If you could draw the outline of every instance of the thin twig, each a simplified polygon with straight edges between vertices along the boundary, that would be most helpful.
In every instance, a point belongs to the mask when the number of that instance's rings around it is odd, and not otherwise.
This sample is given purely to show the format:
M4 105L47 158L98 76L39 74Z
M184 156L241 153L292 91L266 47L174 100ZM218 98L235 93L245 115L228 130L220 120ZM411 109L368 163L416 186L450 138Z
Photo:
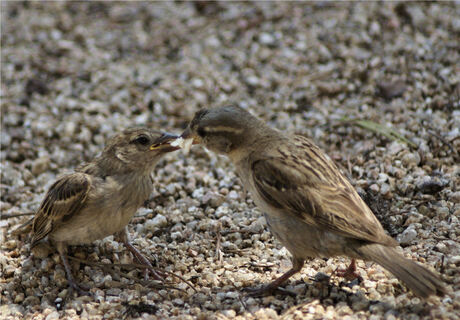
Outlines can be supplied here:
M444 272L445 264L444 266L445 259L445 255L443 255L441 261L440 273L443 274Z
M346 176L349 180L353 180L353 177L349 169L350 168L347 168L339 162L338 161L334 161L334 162L339 168Z
M220 233L223 236L225 236L231 233L239 233L243 234L248 233L253 233L252 231L245 229L231 229L227 230L221 230Z
M17 227L13 230L11 230L9 231L11 236L16 236L20 234L25 234L30 232L32 228L33 218L31 218L26 222Z
M247 262L249 263L245 263L244 266L254 267L261 268L271 268L276 264L258 264L251 262Z
M395 130L378 123L368 120L364 120L352 119L345 117L339 120L344 123L356 125L362 128L384 136L389 139L398 141L404 143L409 146L413 148L417 148L417 145L411 141Z
M159 288L164 289L162 288L177 290L186 293L185 290L171 286L158 283L154 281L144 281L137 278L126 273L113 269L116 267L131 267L134 265L128 264L109 264L96 262L85 260L70 256L66 256L70 259L84 264L100 267L103 270L113 275L115 274L134 281L139 283L145 286L153 285L154 288ZM141 265L144 269L146 267Z
M349 177L351 178L353 177L352 172L352 165L350 159L350 155L347 155L347 166Z
M219 263L222 264L223 259L223 255L221 249L221 237L222 237L220 232L222 227L220 222L219 224L218 222L216 229L216 234L217 232L216 239L216 256Z
M116 264L118 263L107 264L78 259L79 258L71 257L69 255L69 258L89 265L102 266L102 265L107 266L110 268L113 267L117 267L131 269L145 269L146 266L141 264L134 263L126 264ZM189 281L178 275L168 271L159 269L160 268L153 268L154 270L162 272L173 277L177 278L188 285L191 289L192 288L196 293L197 291L194 287ZM183 291L186 292L184 290L177 288L173 288L177 290ZM134 280L135 278L134 278L130 276L126 277Z
M28 212L30 213L11 213L13 214L5 213L1 214L0 219L2 220L6 219L19 217L26 216L34 215L36 213L32 212Z
M438 139L444 144L448 146L452 154L457 154L457 149L456 151L450 142L449 142L441 136L434 131L435 130L427 130L428 133Z
M244 301L241 296L240 291L231 280L231 283L234 288L238 294L238 299L239 301L247 312L251 312L250 311L247 306L247 305Z

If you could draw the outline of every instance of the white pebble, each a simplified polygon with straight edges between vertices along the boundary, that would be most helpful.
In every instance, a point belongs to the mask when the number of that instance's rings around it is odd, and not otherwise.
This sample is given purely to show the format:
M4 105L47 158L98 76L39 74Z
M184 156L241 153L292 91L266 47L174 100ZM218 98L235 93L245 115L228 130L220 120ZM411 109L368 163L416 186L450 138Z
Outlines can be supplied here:
M172 233L170 234L172 235L170 235L173 240L177 240L182 238L182 236L181 232L177 231Z
M260 43L264 44L269 45L273 44L275 41L275 39L271 34L267 33L262 33L261 35L260 33L259 39Z
M230 211L228 207L224 206L220 206L220 208L219 206L215 212L216 217L220 218L221 217L225 215L229 214Z
M419 154L416 152L412 153L408 153L403 156L401 160L402 160L403 165L406 167L411 167L416 166L420 163L421 159Z
M49 314L48 315L46 318L46 320L55 320L59 319L59 313L58 311L54 311Z
M146 229L151 231L155 229L155 228L159 228L163 227L167 225L167 218L164 216L160 214L157 214L154 218L145 222L145 227Z
M226 310L224 310L223 309L222 314L225 316L230 319L235 318L236 316L236 312L234 310L230 309Z
M404 229L403 233L397 236L397 241L402 245L407 245L411 243L417 236L417 232L414 228L410 226L405 231Z
M239 198L239 196L237 192L233 190L228 194L228 198L232 200L238 200Z

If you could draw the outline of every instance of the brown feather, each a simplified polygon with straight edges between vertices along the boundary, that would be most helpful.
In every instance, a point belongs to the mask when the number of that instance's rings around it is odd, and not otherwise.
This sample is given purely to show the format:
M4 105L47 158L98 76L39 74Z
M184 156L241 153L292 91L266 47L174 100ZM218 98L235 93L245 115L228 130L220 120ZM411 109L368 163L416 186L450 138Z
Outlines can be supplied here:
M301 218L306 223L335 232L345 237L396 246L397 242L385 234L383 228L370 210L351 185L330 159L326 158L322 152L306 138L297 136L292 145L288 141L276 150L269 150L253 161L252 166L253 177L257 190L264 199L273 206L286 211Z
M41 205L34 218L32 229L33 233L32 246L45 237L51 232L56 225L69 219L83 207L89 191L91 187L91 176L83 173L74 173L62 177L53 184L48 191Z
M300 136L289 136L268 126L243 109L235 106L222 107L198 112L186 131L187 137L199 137L199 141L212 151L227 155L234 164L237 172L247 190L251 192L254 201L265 215L267 223L271 231L290 252L293 256L293 268L267 286L255 292L271 292L290 277L301 269L306 257L329 257L345 255L355 259L360 258L377 262L392 272L403 281L417 294L424 297L434 294L443 294L446 290L443 281L435 274L423 267L403 257L393 248L398 242L386 235L380 223L355 190L331 159L309 140ZM230 127L240 134L228 134ZM219 130L225 125L226 133ZM216 130L203 130L204 127Z

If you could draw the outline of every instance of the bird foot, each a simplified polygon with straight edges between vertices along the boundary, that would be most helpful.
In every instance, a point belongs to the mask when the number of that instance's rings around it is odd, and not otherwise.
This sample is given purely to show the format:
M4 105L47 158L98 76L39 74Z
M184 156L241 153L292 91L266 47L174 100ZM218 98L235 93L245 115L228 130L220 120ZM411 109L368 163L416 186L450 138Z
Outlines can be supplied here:
M163 281L165 277L166 279L166 274L154 268L149 260L136 248L130 243L127 241L123 242L128 249L134 256L137 261L144 266L145 266L144 273L144 279L147 280L149 279L149 275L151 275L154 280Z
M69 263L66 255L64 251L62 249L59 253L61 259L65 269L67 281L70 289L71 291L75 291L80 295L87 296L91 296L90 291L89 293L90 288L88 288L82 285L77 284L73 277L71 267Z
M357 269L355 260L352 260L349 266L345 269L340 269L338 268L332 273L340 277L342 277L349 281L356 279L362 280L362 279L361 275L357 272Z
M166 277L167 275L161 271L159 270L154 269L151 265L146 265L146 267L144 270L144 279L147 280L149 279L150 275L151 275L154 280L163 281Z
M71 293L72 291L76 291L79 296L91 296L90 289L91 288L82 285L77 284L74 280L70 279L67 279L70 291L71 289Z

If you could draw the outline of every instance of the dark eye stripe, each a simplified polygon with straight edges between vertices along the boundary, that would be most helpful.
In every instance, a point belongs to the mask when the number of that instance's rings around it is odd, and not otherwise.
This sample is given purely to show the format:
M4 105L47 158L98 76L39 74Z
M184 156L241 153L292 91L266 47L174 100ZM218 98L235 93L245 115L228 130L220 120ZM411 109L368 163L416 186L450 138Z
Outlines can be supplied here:
M200 127L201 128L198 128L197 132L200 137L204 137L206 133L206 130L204 128Z
M143 145L147 145L150 141L150 139L148 137L144 136L140 136L138 137L132 142L137 143Z

